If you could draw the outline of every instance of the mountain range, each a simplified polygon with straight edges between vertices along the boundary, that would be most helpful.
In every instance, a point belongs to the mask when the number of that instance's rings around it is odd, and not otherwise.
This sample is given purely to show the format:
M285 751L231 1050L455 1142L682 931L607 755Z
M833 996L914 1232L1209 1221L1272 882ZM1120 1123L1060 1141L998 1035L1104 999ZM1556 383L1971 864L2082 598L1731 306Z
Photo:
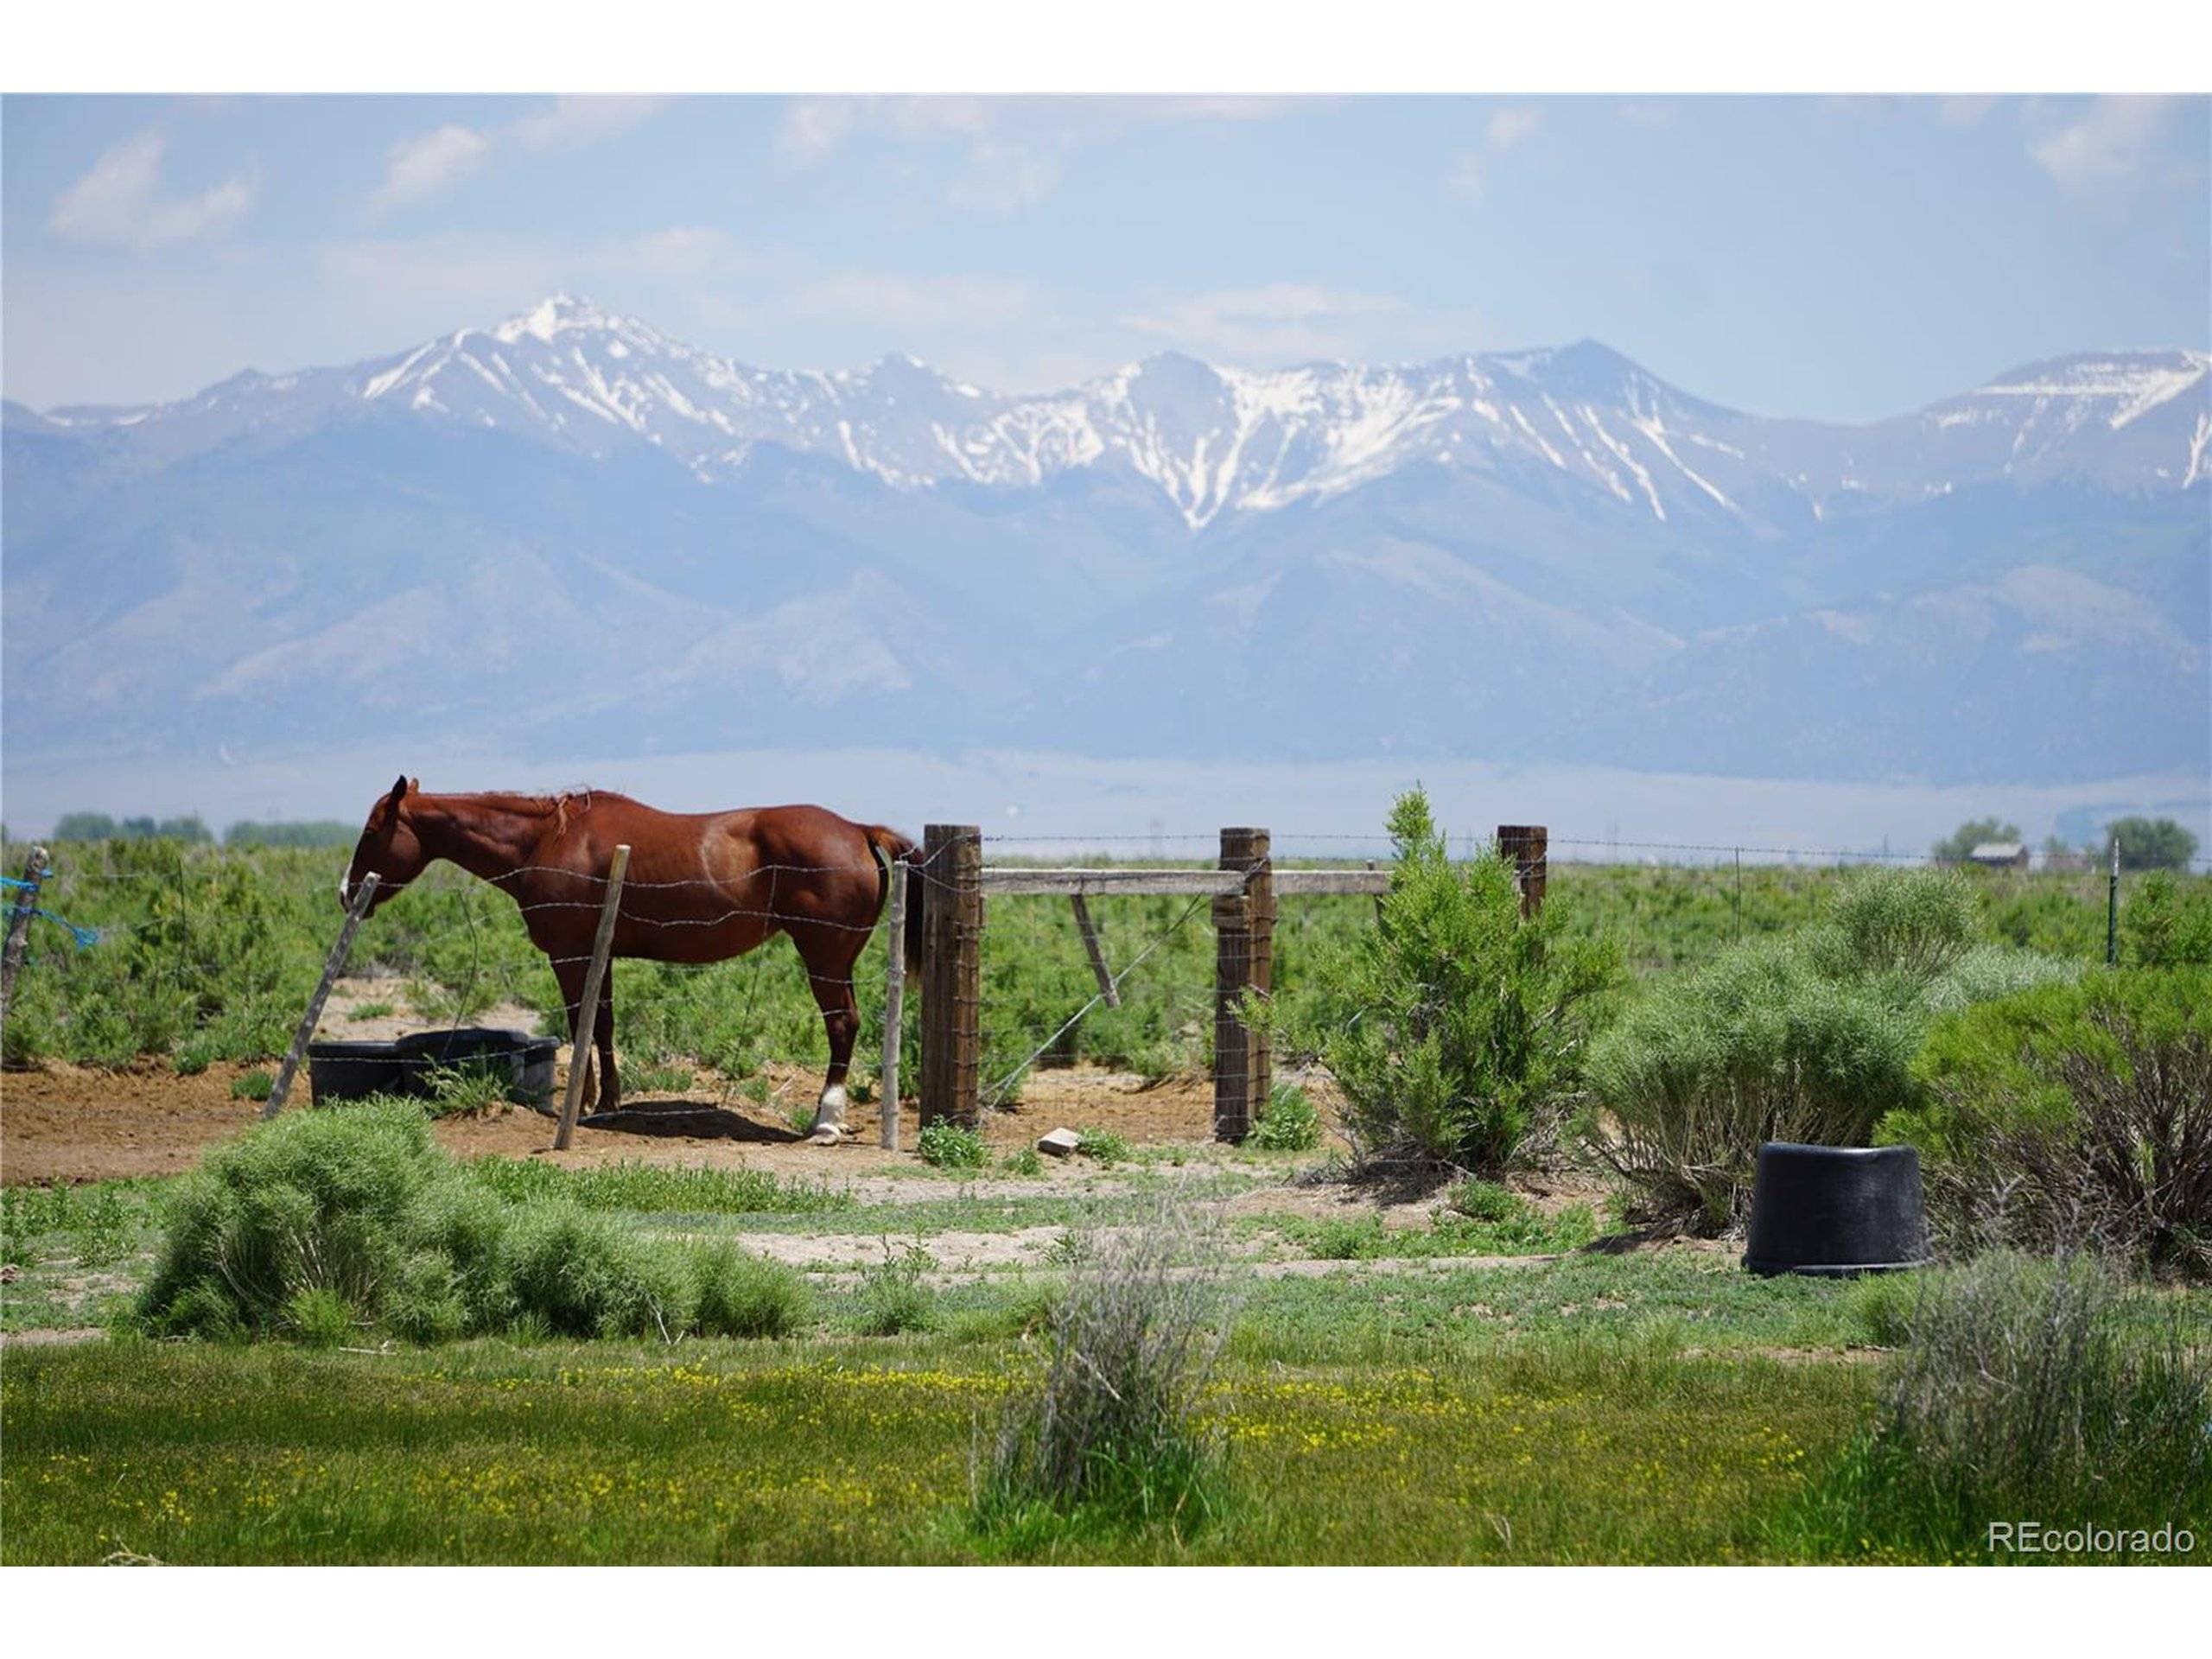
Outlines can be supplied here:
M17 753L277 753L329 741L483 733L543 755L823 746L1322 761L1389 753L1785 777L2041 783L2206 767L2212 715L2212 358L2194 350L2088 353L2029 365L1915 412L1857 426L1760 416L1707 403L1594 341L1386 367L1328 363L1255 372L1165 353L1064 392L1002 396L896 355L855 372L757 369L563 295L510 319L346 367L238 375L179 403L4 412L6 741Z

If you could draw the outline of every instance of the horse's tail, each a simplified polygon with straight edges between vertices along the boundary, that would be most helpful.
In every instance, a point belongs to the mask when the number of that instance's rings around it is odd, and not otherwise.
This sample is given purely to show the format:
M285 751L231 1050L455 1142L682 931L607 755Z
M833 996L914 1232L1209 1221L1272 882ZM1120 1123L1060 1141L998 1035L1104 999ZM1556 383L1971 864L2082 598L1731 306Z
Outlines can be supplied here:
M899 832L881 825L864 826L864 832L880 866L881 885L878 912L887 899L893 863L903 863L908 868L903 949L906 969L910 975L918 973L921 964L925 931L924 910L927 881L922 877L923 861L920 848Z

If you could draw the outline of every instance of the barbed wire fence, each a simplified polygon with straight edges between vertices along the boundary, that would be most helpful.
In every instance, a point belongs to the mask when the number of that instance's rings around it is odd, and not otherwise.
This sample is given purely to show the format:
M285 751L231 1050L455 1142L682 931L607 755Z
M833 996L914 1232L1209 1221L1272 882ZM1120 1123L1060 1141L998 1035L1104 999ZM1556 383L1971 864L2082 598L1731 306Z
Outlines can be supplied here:
M238 1012L228 987L206 982L239 955L244 929L283 961L244 978L245 1022L269 1029L298 1010L302 966L318 957L334 912L299 904L310 894L335 896L342 853L188 849L118 857L112 843L62 843L22 878L8 878L10 977L0 1019L43 1018L41 1044L7 1043L10 1063L43 1052L111 1063L167 1049L181 1064L208 1049L207 1033ZM1185 902L1109 896L1098 899L1092 960L1061 906L996 898L982 942L982 1098L989 1108L1011 1103L1033 1071L1095 1059L1150 1077L1205 1066L1214 1011L1198 895ZM1809 918L1840 868L1953 863L1919 851L1627 838L1552 835L1554 898L1602 897L1592 922L1622 936L1633 966L1656 971L1744 938ZM713 1072L722 1097L766 1108L777 1098L770 1073L821 1066L829 1055L809 975L791 950L769 946L723 961L666 962L625 957L620 1019L626 1065L669 1075L695 1065ZM404 977L413 1012L454 1034L490 1007L520 1007L565 1038L556 973L588 960L583 952L549 956L527 943L533 915L599 908L589 887L574 897L508 906L473 878L442 869L410 884L437 895L439 913L399 940L371 940L362 953L366 972ZM2107 871L2084 856L2033 851L1985 871L1992 905L2051 911L2069 939L2101 944ZM1081 860L1099 868L1156 865L1216 839L1217 830L1134 835L1007 833L981 837L995 863ZM99 1027L93 1043L73 1043L68 1006L22 1007L20 986L67 987L73 966L130 949L126 1000L81 1011ZM1389 859L1388 839L1373 831L1276 831L1271 856L1277 868L1359 868ZM1370 914L1367 900L1313 899L1284 908L1276 943L1284 982L1292 983L1319 941ZM866 1084L883 1013L886 942L871 940L851 974L813 982L851 993L861 1020L853 1072ZM677 931L771 919L773 902L709 906L681 918L624 914L625 924ZM712 885L696 879L636 884L639 894ZM1487 838L1461 838L1461 855L1487 849ZM2212 856L2196 856L2187 871L2212 872ZM873 935L874 922L838 925Z

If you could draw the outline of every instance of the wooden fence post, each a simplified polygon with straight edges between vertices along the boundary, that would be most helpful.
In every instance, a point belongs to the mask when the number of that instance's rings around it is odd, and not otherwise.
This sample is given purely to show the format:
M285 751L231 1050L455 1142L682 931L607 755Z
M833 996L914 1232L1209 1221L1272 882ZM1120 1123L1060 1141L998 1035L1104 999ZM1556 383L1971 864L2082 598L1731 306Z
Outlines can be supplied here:
M1541 825L1499 825L1496 835L1499 854L1513 861L1521 897L1522 916L1531 917L1542 908L1548 873L1548 827Z
M1268 1097L1272 1075L1270 1046L1243 1023L1241 1001L1248 989L1267 994L1272 987L1272 936L1276 908L1269 854L1271 836L1266 829L1238 827L1221 830L1219 868L1247 874L1243 893L1217 897L1212 906L1217 938L1215 1054L1215 1133L1217 1139L1239 1142L1248 1135Z
M348 906L346 919L327 957L322 974L278 1071L260 1117L264 1121L273 1118L283 1109L300 1063L311 1042L334 982L342 969L354 937L379 884L379 876L374 872L365 874Z
M627 843L615 847L576 1020L567 1091L553 1149L568 1150L580 1110L584 1084L593 1053L600 996L609 957L631 848Z
M887 952L887 982L879 1085L880 1109L880 1144L883 1149L895 1151L899 1147L900 1071L906 965L905 945L909 866L901 861L889 866L889 887L886 915Z
M36 909L40 890L47 873L48 849L41 846L32 847L9 918L3 951L0 951L0 1029L4 1029L7 1010L12 1000L13 990L26 952L29 926Z
M979 1121L980 998L980 940L983 922L981 833L978 825L925 825L924 871L925 955L922 987L924 1029L919 1115L922 1127L946 1120L973 1128Z

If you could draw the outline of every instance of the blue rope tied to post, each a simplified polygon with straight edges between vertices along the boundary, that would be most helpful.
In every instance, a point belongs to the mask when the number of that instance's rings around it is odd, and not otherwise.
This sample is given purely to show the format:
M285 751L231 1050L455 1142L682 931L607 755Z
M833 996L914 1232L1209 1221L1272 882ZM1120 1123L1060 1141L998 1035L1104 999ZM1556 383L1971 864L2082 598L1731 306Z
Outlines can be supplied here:
M34 907L30 912L32 916L49 921L68 931L77 948L86 948L99 943L103 935L100 929L76 925L53 912L41 908ZM36 893L42 883L0 875L0 887Z
M79 925L43 909L34 909L33 915L52 922L63 928L70 933L77 948L84 948L97 944L102 939L102 931L99 928Z

